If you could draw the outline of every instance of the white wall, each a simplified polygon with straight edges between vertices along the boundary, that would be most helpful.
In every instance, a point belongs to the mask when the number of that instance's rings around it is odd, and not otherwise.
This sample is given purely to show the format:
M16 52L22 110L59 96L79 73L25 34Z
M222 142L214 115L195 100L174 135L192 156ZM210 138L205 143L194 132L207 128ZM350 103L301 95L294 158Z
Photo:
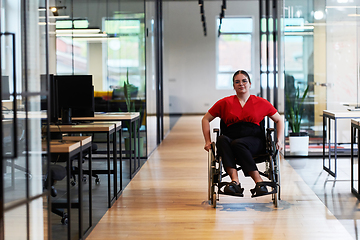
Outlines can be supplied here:
M172 1L163 3L164 31L164 109L165 113L204 113L219 99L228 95L234 94L234 90L215 90L217 70L217 34L218 28L216 20L220 13L222 1L204 1L204 9L207 27L207 36L203 36L203 29L200 16L200 8L197 1ZM259 74L259 61L257 56L259 55L258 4L258 0L242 1L228 1L225 16L252 16L254 21L254 32L253 39L255 40L253 54L255 59L253 63L254 68L252 82L252 94L259 92L259 76L255 74Z

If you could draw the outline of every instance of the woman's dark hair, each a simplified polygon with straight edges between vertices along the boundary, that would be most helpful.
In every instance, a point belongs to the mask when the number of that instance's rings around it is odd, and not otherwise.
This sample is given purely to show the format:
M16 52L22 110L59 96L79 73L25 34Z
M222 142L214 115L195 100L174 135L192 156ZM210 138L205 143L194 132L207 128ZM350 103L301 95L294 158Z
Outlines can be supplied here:
M251 80L249 75L246 71L242 70L239 70L235 72L233 76L233 81L234 83L234 79L238 74L242 74L246 76L250 83L251 83Z

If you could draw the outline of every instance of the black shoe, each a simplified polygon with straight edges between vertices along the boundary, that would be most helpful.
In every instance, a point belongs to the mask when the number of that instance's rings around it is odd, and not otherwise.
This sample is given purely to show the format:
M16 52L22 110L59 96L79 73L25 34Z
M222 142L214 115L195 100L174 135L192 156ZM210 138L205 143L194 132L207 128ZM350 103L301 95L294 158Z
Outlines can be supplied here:
M228 195L238 196L243 197L243 194L244 188L241 188L241 184L239 183L238 185L235 181L231 181L233 182L227 184L224 189L224 193Z
M265 195L270 194L268 191L268 190L265 184L261 182L257 182L259 183L256 183L255 188L250 190L252 194L252 197L256 197Z

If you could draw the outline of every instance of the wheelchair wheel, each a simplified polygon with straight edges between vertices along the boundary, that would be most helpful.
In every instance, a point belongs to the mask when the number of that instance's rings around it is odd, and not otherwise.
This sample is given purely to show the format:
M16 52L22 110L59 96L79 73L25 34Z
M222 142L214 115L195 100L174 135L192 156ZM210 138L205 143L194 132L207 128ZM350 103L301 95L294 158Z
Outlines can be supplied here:
M209 151L208 162L208 201L209 199L211 205L215 208L216 207L217 195L217 188L219 173L218 175L217 164L215 154L215 143L212 143L212 147Z
M216 192L213 192L212 203L212 207L215 208L216 208L217 197Z
M279 156L278 154L274 157L273 168L273 172L272 177L273 175L274 179L273 181L276 183L276 193L273 194L273 201L274 205L276 208L279 207L280 193L280 171L279 160Z

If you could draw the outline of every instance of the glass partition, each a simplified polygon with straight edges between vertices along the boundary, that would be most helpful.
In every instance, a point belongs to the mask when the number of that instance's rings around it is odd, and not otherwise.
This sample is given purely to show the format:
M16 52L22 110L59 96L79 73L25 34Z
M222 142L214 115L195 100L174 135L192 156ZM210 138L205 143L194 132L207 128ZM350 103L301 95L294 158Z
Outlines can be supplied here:
M308 86L309 90L303 108L303 113L300 130L308 134L310 138L309 155L322 155L322 149L317 148L316 145L322 143L322 135L323 121L322 116L323 110L336 110L345 111L356 108L359 103L359 54L357 48L359 41L359 23L358 19L359 9L359 1L332 1L328 0L314 1L307 1L285 0L284 23L284 32L285 92L289 97L294 96L298 88L301 95ZM350 142L350 123L344 119L338 126L338 136L337 140L339 144L346 144ZM289 105L285 109L285 116L289 109ZM290 127L286 133L291 133Z
M1 0L1 56L2 120L1 125L2 141L1 152L3 161L1 167L2 171L1 202L1 211L3 215L0 228L1 239L46 239L52 237L49 231L49 222L48 193L44 187L44 180L48 173L48 159L43 157L47 152L47 146L42 143L41 129L43 118L41 114L41 99L49 94L41 89L41 75L47 74L48 54L48 27L50 23L45 0L15 1Z

